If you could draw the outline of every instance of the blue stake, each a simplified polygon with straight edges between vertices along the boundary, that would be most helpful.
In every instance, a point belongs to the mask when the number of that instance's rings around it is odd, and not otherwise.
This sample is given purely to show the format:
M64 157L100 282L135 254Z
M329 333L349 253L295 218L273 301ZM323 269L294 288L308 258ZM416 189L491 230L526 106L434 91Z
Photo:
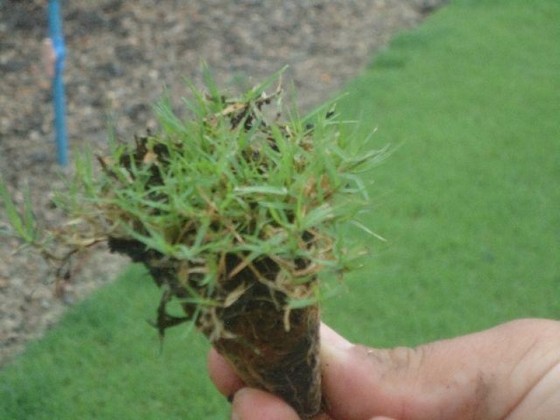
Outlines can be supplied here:
M68 163L67 136L65 116L65 98L63 78L64 62L66 54L62 26L62 22L60 4L58 0L49 0L48 13L49 11L49 22L50 36L55 57L53 83L52 83L54 107L54 117L58 164L65 167Z

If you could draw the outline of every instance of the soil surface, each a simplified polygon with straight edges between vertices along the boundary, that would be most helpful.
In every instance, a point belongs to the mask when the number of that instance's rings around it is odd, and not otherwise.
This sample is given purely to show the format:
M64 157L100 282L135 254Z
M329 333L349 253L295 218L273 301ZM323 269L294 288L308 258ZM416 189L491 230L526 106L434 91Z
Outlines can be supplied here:
M62 1L67 52L65 71L67 122L71 159L87 144L95 151L102 151L106 145L110 124L118 138L129 139L156 126L150 107L167 89L178 107L181 96L186 95L185 77L199 83L202 77L201 62L207 62L220 86L244 89L264 79L288 63L287 78L297 87L300 107L306 110L331 97L363 69L396 32L416 25L447 0L234 0L194 0L187 2L176 0L73 0ZM51 204L53 191L61 188L72 169L62 169L57 165L54 138L51 88L45 42L48 31L47 0L0 0L0 172L17 202L21 203L26 189L30 191L37 218L45 226L55 226L61 218ZM22 245L17 239L2 237L0 244L0 368L25 348L26 342L39 337L54 324L67 307L113 279L128 261L110 254L103 248L95 249L75 262L72 280L55 291L52 272L36 254L25 249L15 253ZM0 233L11 230L5 222L5 209L0 205Z

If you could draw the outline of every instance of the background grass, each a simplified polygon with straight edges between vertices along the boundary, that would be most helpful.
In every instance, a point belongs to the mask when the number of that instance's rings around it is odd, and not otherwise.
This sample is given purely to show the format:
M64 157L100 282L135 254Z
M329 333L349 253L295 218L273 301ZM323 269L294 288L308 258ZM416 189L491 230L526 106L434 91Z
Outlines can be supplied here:
M350 118L359 118L364 134L377 126L371 147L395 146L395 153L372 174L375 181L370 190L375 203L362 220L388 241L371 241L371 254L363 270L348 277L347 291L324 303L324 319L352 339L377 346L408 345L476 330L517 317L560 317L560 252L560 118L560 26L560 4L555 0L457 0L434 15L420 28L400 35L348 89L350 94L339 107ZM210 385L204 365L208 345L199 334L187 334L185 328L170 330L161 354L157 334L145 321L152 319L159 294L140 267L132 266L119 280L76 307L43 340L31 344L26 353L0 373L0 419L55 419L97 418L108 419L218 419L227 418L228 404Z
M360 272L350 286L350 292L327 308L326 319L356 340L365 340L375 345L410 344L476 330L516 317L560 317L560 157L560 72L559 26L560 2L539 0L533 3L497 1L457 1L431 18L428 23L395 39L388 50L376 58L370 70L350 86L352 96L343 104L347 115L360 115L365 129L373 125L380 128L373 140L380 145L390 142L398 149L375 173L372 193L376 204L364 218L366 223L389 241L384 246L377 244L364 272L372 274L370 279Z

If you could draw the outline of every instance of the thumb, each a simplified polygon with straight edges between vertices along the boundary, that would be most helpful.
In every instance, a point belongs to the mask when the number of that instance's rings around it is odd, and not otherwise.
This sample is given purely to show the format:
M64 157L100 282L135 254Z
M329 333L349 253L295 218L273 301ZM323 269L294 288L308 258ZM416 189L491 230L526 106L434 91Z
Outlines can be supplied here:
M414 348L400 347L388 349L375 349L360 345L354 345L339 337L333 339L333 334L339 335L331 331L325 334L321 350L323 377L323 389L329 415L335 419L376 419L397 418L402 419L465 418L464 414L469 413L476 399L477 369L465 369L465 359L458 348L451 352L451 358L447 350L439 351L431 345Z
M417 377L416 372L421 362L422 356L418 350L406 348L398 348L387 350L369 348L361 345L354 345L342 339L331 340L331 333L323 334L324 338L321 349L323 380L323 391L327 406L327 412L335 419L379 419L404 418L412 407L404 408L409 403L418 408L414 387Z
M559 364L558 347L560 340L560 326L558 322L543 320L518 320L488 330L448 340L443 340L414 348L374 349L351 344L328 328L321 330L323 337L321 349L324 397L327 401L329 414L336 419L360 419L383 416L397 418L431 419L436 418L503 418L521 404L532 388ZM529 398L531 407L540 405Z

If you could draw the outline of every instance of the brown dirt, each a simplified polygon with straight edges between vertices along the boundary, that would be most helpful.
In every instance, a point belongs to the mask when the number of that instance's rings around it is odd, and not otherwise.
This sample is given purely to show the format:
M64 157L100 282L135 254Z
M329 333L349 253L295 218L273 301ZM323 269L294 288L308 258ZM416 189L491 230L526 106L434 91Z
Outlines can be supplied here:
M385 46L395 32L415 25L446 0L331 0L327 1L219 0L195 0L188 2L173 0L140 0L132 2L121 0L75 0L63 2L67 55L65 75L68 128L72 157L86 144L96 150L102 150L106 145L108 121L113 123L117 137L126 139L155 126L150 107L167 89L176 97L186 94L183 78L201 81L201 61L207 62L221 85L245 88L263 79L286 64L290 66L287 74L298 90L300 107L307 109L322 102L343 88L345 82L359 73L370 61L373 54ZM46 0L0 0L0 171L17 201L21 201L25 187L31 191L38 219L45 225L55 225L60 218L50 203L53 191L62 186L69 170L61 170L56 163L51 104L50 82L41 62L43 40L47 34ZM52 274L36 255L25 251L13 253L21 245L16 239L3 238L0 244L0 367L24 349L25 343L40 336L58 320L64 309L115 277L127 262L100 249L94 250L76 263L74 282L65 285L59 299L53 295ZM0 206L0 232L9 230L3 216L4 209Z

